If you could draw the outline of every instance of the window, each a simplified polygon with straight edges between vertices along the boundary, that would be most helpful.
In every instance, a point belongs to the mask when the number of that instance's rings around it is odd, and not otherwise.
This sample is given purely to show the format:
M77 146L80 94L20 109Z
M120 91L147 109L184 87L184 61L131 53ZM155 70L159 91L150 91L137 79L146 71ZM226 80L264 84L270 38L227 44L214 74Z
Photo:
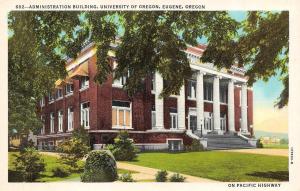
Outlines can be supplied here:
M152 106L151 117L152 127L156 127L156 116L155 105Z
M214 115L210 112L205 112L204 115L204 129L210 131L214 130L213 129L213 119L212 115Z
M220 102L223 103L228 103L227 99L228 95L228 88L225 86L220 86Z
M213 101L213 85L212 83L204 82L204 100L209 101Z
M60 110L58 113L58 132L63 132L63 111Z
M67 95L73 93L74 89L74 85L72 84L67 84L65 88L66 88L66 93Z
M46 106L45 105L45 98L43 97L40 101L40 107Z
M89 110L90 110L89 106L89 102L84 102L86 103L82 103L81 106L81 124L84 128L89 129Z
M89 87L89 77L87 76L83 76L85 77L81 77L80 80L80 89L85 89Z
M114 80L113 82L113 86L118 87L123 87L126 83L127 79L129 76L129 70L127 74L128 75L123 75L123 76L117 79L115 79L115 72L113 72L113 76ZM113 69L115 70L117 66L117 64L118 63L114 62Z
M177 109L175 108L170 108L170 121L171 119L170 123L171 127L169 128L173 129L177 129L178 127L178 120Z
M54 112L51 112L50 115L50 133L54 133Z
M189 80L188 83L188 98L191 99L196 99L196 81L193 80Z
M155 83L155 74L152 74L151 85L151 91L154 92L155 92L156 88Z
M168 144L169 150L173 151L177 151L181 150L182 146L182 140L168 140Z
M59 99L63 97L62 89L57 89L56 92L56 99Z
M221 113L220 120L220 129L223 131L227 130L226 129L226 114L225 113Z
M131 128L131 106L130 102L122 101L112 101L112 126L115 128Z
M74 116L73 111L73 107L69 107L68 110L68 131L72 131L73 129L73 125L74 117L73 119Z
M42 114L41 118L42 126L41 130L41 134L45 134L45 118Z
M49 102L53 102L54 101L54 97L53 93L49 93L48 97L49 101Z

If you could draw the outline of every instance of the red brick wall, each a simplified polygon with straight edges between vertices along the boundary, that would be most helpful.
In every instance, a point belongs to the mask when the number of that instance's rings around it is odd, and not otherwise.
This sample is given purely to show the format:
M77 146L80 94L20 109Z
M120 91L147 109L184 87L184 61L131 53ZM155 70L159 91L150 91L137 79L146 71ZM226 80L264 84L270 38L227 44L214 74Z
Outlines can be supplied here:
M240 120L241 114L240 99L240 93L241 89L240 87L236 87L235 85L234 92L234 101L235 117L235 130L238 131L240 130Z

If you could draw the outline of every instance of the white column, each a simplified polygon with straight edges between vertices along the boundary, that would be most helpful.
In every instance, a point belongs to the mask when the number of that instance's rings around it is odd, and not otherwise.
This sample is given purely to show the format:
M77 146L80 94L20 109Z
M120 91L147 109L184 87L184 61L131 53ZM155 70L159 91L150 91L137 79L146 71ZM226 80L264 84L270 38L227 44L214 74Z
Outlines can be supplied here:
M235 132L235 120L234 103L234 80L230 80L228 84L228 119L229 131L231 132Z
M156 129L163 129L164 127L164 111L163 102L163 98L160 98L160 93L162 92L163 88L163 79L160 73L158 72L156 72L155 75L155 107L156 115L155 119Z
M183 85L180 90L180 93L178 97L177 98L177 106L178 122L178 129L185 129L185 85Z
M214 131L218 132L218 134L222 134L220 127L220 101L219 88L220 90L219 81L220 76L215 76L213 82L213 117L214 125L213 123L214 129Z
M247 123L247 86L245 82L243 85L242 83L241 96L241 131L242 133L246 133L248 132Z
M199 70L197 74L196 91L196 106L197 124L197 130L201 130L201 125L202 127L202 131L204 128L204 124L203 126L204 118L204 97L203 80L203 76L204 74L200 71Z

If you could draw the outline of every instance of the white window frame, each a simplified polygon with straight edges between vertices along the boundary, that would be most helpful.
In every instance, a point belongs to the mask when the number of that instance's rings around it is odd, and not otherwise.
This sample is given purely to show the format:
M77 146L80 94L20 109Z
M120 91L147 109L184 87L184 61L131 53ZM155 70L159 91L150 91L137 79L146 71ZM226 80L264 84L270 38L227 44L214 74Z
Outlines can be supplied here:
M156 127L156 111L151 111L151 120L152 128Z
M170 112L170 120L171 120L170 124L170 128L171 130L175 130L178 129L178 113L176 113ZM174 121L174 117L175 119L175 124Z
M220 128L222 131L226 131L226 115L223 116L225 117L220 117Z
M82 76L80 79L80 91L84 90L89 88L89 77L87 76Z
M85 108L83 108L83 105L88 103L89 105L89 102L84 102L82 103L81 104L81 116L80 114L81 118L80 116L81 120L81 127L82 125L85 129L89 129L90 127L90 104L89 107Z
M188 121L188 129L192 130L191 129L190 122L190 118L191 116L195 116L198 121L197 117L196 108L195 107L191 107L189 108ZM197 126L196 129L198 128Z
M53 93L49 93L48 96L48 100L49 104L53 103L55 100Z
M58 112L58 132L63 132L63 112L64 111L60 110Z
M188 79L188 99L191 100L196 100L196 87L197 85L195 80L190 79L189 81ZM192 85L195 84L195 86Z
M70 84L66 84L65 89L66 92L66 96L72 95L74 91L74 84L72 83ZM70 91L71 88L68 87L72 87L72 91L71 89Z
M178 150L175 150L174 148L174 144L171 144L171 149L169 150L174 151L178 151L182 150L183 143L183 139L171 138L170 139L166 139L166 143L168 146L169 149L169 141L171 143L175 143L172 141L180 141L179 147Z
M50 133L54 133L54 125L55 121L54 112L51 112L50 115Z
M42 126L41 130L41 134L44 135L45 133L45 119L44 115L41 115Z
M128 70L128 74L127 76L123 76L118 79L114 79L115 73L115 71L114 71L113 72L113 80L114 78L113 82L112 87L120 88L124 88L123 87L126 83L127 81L128 76L129 78L129 72ZM117 69L115 68L117 68L117 64L115 61L113 64L113 70Z
M213 113L211 112L204 112L205 116L204 114L204 130L208 131L212 131L214 130L213 117Z
M154 94L156 93L156 83L155 74L152 74L151 85L151 93Z
M74 128L74 111L70 111L73 110L73 107L68 107L68 131L72 131Z
M204 91L203 89L204 93L204 101L209 102L213 102L213 88L212 84L208 82L204 82ZM212 94L209 94L209 90L211 93ZM207 98L209 99L206 99Z
M227 105L228 101L228 89L224 86L220 86L219 90L220 88L220 104ZM225 99L225 102L223 102L224 100L221 100L224 98Z
M63 93L62 89L57 89L56 92L56 100L59 100L63 98ZM59 92L60 92L60 93L59 94Z
M40 107L44 107L45 105L45 98L43 96L40 101Z
M112 106L112 109L116 109L117 115L116 119L117 121L117 125L111 127L114 129L133 129L132 126L132 104L130 101L130 107L114 106ZM126 122L126 111L129 111L130 113L130 126L125 126L124 124L122 125L119 124L119 114L120 110L123 111L123 122ZM117 101L119 100L114 100Z

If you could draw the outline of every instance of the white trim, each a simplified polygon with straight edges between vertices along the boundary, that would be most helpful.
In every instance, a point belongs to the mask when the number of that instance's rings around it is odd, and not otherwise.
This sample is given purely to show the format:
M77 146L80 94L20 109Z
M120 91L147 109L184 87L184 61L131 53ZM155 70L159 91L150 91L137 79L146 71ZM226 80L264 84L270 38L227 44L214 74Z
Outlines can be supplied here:
M67 71L69 71L76 67L78 65L85 61L91 57L96 54L96 48L92 48L91 50L84 54L78 57L76 60L71 62L71 64L69 64L66 68Z
M83 128L85 129L90 129L90 102L88 101L84 102L83 101L80 105L80 125L85 127ZM86 121L84 120L83 119L82 113L84 112L85 113L85 117L87 117L87 119L88 125L86 125ZM89 103L89 107L84 109L83 108L83 104L86 104L84 103ZM83 121L85 122L83 125Z
M67 97L73 96L73 92L71 93L69 93L64 96Z
M200 65L190 64L190 67L193 69L200 70L209 74L217 75L218 76L222 76L222 77L231 79L241 82L247 82L247 79L242 78L235 76L225 73L214 70L199 66Z
M116 109L117 114L116 118L117 122L117 125L115 126L112 125L112 129L133 129L132 124L132 103L128 101L114 100L113 101L129 102L130 106L130 107L113 106L112 105L112 109ZM119 121L119 113L120 109L124 111L123 114L123 119L124 121L122 122L126 122L126 111L129 111L130 113L130 126L120 126Z
M167 142L172 141L180 141L180 145L179 143L178 147L179 145L178 149L179 151L184 149L182 147L183 143L183 139L181 138L167 138L166 141L166 143L169 149L169 143ZM173 151L174 149L174 145L171 145L171 149L169 150Z

